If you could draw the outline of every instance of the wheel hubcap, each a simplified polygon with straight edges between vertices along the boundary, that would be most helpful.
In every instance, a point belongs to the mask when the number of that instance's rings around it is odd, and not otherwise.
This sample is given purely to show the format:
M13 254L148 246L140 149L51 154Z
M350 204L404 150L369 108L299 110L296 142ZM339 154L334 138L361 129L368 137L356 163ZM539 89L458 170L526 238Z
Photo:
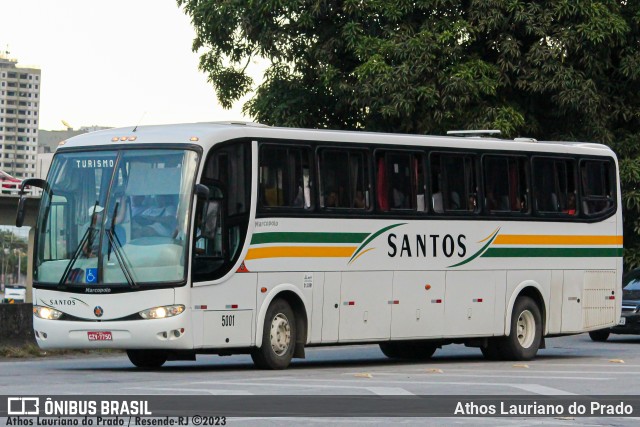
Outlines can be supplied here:
M290 324L285 314L279 313L273 319L271 323L270 334L271 347L276 355L281 356L285 354L290 346L291 334Z
M523 348L529 348L533 343L535 336L535 320L533 314L528 310L524 310L519 316L517 321L516 328L517 337L520 344Z

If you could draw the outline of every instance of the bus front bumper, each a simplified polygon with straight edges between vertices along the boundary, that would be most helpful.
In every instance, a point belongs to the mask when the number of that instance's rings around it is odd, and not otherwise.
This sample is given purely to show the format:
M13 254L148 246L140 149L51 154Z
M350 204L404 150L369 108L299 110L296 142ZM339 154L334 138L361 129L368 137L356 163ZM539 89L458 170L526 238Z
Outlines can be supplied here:
M131 320L100 322L68 321L60 320L47 320L34 316L33 320L34 332L38 345L43 349L99 349L103 348L120 349L193 349L193 343L190 318L185 312L177 316L163 319Z

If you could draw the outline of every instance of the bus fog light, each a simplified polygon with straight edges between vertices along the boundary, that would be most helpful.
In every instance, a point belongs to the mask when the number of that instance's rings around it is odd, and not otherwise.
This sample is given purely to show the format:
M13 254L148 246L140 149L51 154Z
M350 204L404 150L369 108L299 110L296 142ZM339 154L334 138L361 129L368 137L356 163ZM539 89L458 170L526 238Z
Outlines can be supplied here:
M34 315L40 318L48 320L58 320L63 314L63 313L55 309L49 307L43 306L34 306L33 311Z
M176 316L180 314L184 311L185 307L184 305L172 305L168 306L164 306L156 307L139 312L139 315L144 319L159 319Z

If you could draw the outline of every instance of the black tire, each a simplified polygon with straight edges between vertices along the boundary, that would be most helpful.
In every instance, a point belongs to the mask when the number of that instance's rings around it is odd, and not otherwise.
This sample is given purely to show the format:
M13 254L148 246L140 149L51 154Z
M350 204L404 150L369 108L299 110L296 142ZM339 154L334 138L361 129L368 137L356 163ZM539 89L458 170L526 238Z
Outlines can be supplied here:
M526 296L521 296L516 299L513 309L511 321L510 335L504 338L499 345L501 357L505 360L524 361L533 359L536 355L542 339L542 323L540 309L534 300ZM523 329L518 327L519 323L527 326Z
M490 338L488 341L486 346L481 346L480 348L483 355L485 359L495 361L502 360L502 351L500 346L501 342L501 338Z
M127 355L132 364L139 368L148 369L154 369L159 368L167 361L168 357L167 352L159 350L127 350Z
M379 344L380 348L384 355L390 358L406 359L411 360L425 360L430 359L438 348L437 344L425 342L385 342Z
M606 342L610 334L610 332L607 328L602 330L598 330L589 332L589 335L592 340L596 342Z
M297 335L295 315L289 304L284 300L280 298L273 300L266 312L263 327L262 347L253 349L251 353L252 359L257 368L275 370L288 368L294 353Z

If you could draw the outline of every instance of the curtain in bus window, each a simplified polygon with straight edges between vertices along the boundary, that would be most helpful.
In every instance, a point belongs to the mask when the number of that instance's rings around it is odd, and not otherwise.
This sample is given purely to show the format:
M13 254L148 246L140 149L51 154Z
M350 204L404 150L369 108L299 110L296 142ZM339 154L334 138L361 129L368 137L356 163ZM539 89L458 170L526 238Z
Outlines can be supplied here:
M388 192L386 174L386 168L384 156L379 156L377 163L377 175L376 192L378 204L379 209L383 211L389 211Z
M349 197L349 206L356 209L364 209L368 207L368 186L366 183L367 179L366 178L367 174L364 159L364 155L361 153L353 153L350 155L351 177L351 189Z

